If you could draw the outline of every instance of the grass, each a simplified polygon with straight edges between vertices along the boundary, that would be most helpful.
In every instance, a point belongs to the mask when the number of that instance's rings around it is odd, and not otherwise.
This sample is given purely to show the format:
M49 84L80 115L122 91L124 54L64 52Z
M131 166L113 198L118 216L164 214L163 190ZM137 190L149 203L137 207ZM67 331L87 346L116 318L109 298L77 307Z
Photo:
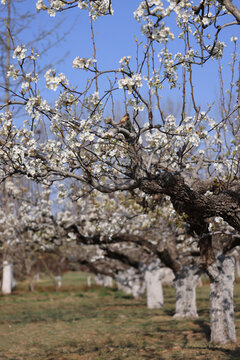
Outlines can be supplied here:
M175 290L169 287L164 287L165 304L163 309L157 310L150 310L146 308L146 299L137 300L115 289L107 289L95 286L89 289L86 285L86 278L84 273L68 273L64 275L62 291L55 292L52 285L47 279L43 279L38 285L34 293L27 292L27 283L20 283L18 288L12 295L0 297L0 360L147 360L184 359L211 360L240 359L239 341L237 345L219 346L209 346L209 335L208 298L209 288L207 284L197 290L197 297L199 318L195 320L184 320L178 321L173 318L175 303ZM236 321L237 335L240 342L240 284L236 284L235 294Z

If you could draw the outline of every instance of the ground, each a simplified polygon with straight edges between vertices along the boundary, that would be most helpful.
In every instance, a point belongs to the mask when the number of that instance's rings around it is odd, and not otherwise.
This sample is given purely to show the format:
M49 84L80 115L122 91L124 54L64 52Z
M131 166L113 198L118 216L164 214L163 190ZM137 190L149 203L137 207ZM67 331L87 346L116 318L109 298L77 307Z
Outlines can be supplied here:
M175 292L173 288L164 287L165 304L163 309L157 310L150 310L146 308L146 298L137 300L115 289L106 289L95 286L87 288L85 273L65 273L62 290L55 292L50 282L44 278L37 286L36 291L32 293L28 291L26 283L21 283L12 295L0 297L0 360L163 360L168 359L195 360L211 360L240 359L240 284L236 284L235 291L235 316L238 341L237 345L219 346L213 346L209 344L209 326L208 301L209 287L207 283L197 289L197 302L199 318L194 320L174 320Z

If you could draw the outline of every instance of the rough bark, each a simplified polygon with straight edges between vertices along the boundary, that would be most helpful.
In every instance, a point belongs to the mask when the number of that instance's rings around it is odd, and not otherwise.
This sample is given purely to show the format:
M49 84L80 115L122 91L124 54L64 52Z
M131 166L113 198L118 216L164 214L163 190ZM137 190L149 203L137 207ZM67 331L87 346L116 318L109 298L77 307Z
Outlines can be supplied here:
M222 191L214 189L214 184L209 181L204 182L199 180L189 186L183 178L180 173L172 173L168 171L162 171L154 178L146 177L138 180L139 188L146 193L153 194L163 193L169 195L174 206L177 211L188 215L188 222L191 226L191 230L196 232L199 236L207 232L207 226L205 219L216 216L220 216L233 227L238 231L240 231L240 220L239 211L240 197L239 193L240 191L238 182L230 185L226 184L226 189ZM205 196L206 191L211 191L214 193L210 196Z
M211 342L217 344L225 344L231 342L236 342L236 336L234 320L233 290L234 286L234 281L235 261L233 257L221 255L217 259L208 269L208 274L210 278L210 315L211 337Z
M208 226L206 219L211 217L220 216L233 227L240 232L240 192L239 181L229 182L218 184L213 180L209 180L203 181L198 178L194 179L187 179L179 172L174 172L160 166L156 172L150 173L145 170L142 164L143 160L141 156L141 151L135 143L136 149L129 148L129 154L132 164L131 168L133 169L131 180L109 186L101 185L92 178L91 185L100 191L106 193L110 193L119 190L129 190L138 188L147 194L153 195L156 194L164 194L170 196L172 203L177 211L186 215L192 232L201 236L207 232ZM77 177L80 181L82 177L72 173L64 172L64 176ZM213 194L207 195L208 190Z
M176 290L176 311L174 317L177 318L194 318L198 317L196 303L196 287L200 274L196 265L182 268L176 275L176 277L174 281L174 285Z
M238 7L233 4L231 0L218 0L218 2L224 6L227 10L229 12L233 15L239 24L240 24L240 11Z

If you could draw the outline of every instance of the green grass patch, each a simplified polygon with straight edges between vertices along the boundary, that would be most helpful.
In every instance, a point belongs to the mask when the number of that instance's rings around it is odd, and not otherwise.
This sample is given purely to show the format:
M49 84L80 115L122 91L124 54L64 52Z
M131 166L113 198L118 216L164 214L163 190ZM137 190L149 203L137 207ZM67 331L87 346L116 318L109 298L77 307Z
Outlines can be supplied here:
M0 296L0 360L144 360L162 360L169 359L194 360L227 360L240 358L239 342L235 345L212 347L209 343L209 286L206 282L202 287L197 289L197 301L199 318L194 320L176 320L172 318L175 306L175 292L173 288L164 287L165 304L163 309L155 310L146 309L146 299L135 299L114 288L109 290L98 286L88 288L85 273L65 273L62 289L56 292L48 278L42 278L34 293L29 292L26 283L21 283L13 294L8 296ZM240 340L240 284L236 283L235 291L236 325L238 339Z

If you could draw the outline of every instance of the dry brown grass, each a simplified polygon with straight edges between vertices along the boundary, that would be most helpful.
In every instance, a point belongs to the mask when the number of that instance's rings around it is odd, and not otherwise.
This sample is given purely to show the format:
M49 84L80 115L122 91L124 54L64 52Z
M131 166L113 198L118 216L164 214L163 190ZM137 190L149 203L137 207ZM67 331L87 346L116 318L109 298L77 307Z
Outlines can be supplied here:
M106 289L95 287L89 289L84 285L85 277L78 273L71 273L65 275L65 281L61 291L55 292L50 283L44 281L38 285L37 291L33 293L26 292L26 284L22 284L12 296L0 296L0 360L144 360L186 359L208 360L240 359L240 344L214 347L209 344L208 294L209 289L207 284L198 289L198 305L199 319L177 321L172 318L175 302L173 288L164 288L165 302L164 308L159 310L147 310L144 299L136 300L114 289ZM236 322L238 339L240 340L240 285L237 283L235 291Z

